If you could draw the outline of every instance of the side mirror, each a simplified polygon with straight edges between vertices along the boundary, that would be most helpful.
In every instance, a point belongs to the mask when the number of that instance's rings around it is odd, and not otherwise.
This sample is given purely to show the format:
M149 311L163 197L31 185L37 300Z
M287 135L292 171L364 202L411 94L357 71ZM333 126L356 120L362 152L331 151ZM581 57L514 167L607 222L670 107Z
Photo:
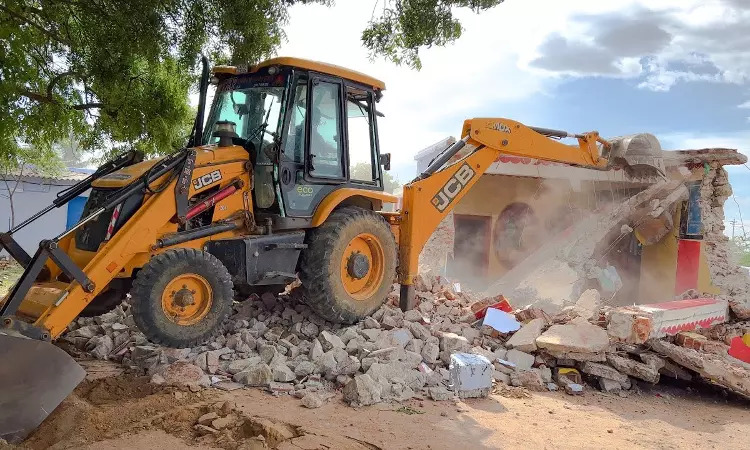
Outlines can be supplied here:
M389 171L391 167L391 154L389 153L379 154L379 163L382 167L383 165L384 170Z

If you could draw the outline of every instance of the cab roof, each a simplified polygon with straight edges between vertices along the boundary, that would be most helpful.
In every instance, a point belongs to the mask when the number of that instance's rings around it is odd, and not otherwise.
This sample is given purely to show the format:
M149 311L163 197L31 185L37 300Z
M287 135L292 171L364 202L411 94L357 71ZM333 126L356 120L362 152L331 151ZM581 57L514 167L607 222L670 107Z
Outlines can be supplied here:
M331 75L357 82L371 87L376 90L385 90L385 83L382 81L363 73L345 68L340 66L306 59L290 57L278 57L264 61L252 66L248 67L247 72L254 73L263 68L275 65L295 67ZM237 67L231 66L217 66L213 68L213 73L236 74L242 73Z

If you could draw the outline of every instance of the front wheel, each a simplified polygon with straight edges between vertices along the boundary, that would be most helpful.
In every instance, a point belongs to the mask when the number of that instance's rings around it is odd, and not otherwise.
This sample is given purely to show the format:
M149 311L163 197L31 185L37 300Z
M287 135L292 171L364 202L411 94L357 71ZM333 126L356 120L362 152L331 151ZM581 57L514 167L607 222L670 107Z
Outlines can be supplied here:
M137 274L131 291L133 318L137 326L151 342L177 348L191 347L203 343L219 331L224 321L231 313L233 298L233 287L230 274L224 265L211 254L193 249L175 249L155 256Z
M323 318L335 323L353 323L371 314L385 302L395 276L397 261L396 244L388 223L376 212L350 206L338 209L332 213L323 225L308 232L307 240L308 248L303 251L299 275L309 305Z

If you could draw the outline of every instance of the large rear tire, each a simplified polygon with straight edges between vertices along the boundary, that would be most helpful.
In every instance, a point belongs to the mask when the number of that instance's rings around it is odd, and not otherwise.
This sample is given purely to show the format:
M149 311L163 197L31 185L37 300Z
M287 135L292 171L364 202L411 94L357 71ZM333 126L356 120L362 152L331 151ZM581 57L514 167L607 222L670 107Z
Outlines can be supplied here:
M299 274L308 304L322 317L332 322L349 324L360 320L376 311L385 301L394 279L397 265L397 256L395 240L388 224L383 217L374 212L353 206L348 206L335 210L323 225L308 232L306 240L309 247L302 252Z
M216 334L231 311L233 299L233 287L230 274L224 265L211 254L193 249L176 249L154 256L138 273L131 289L133 318L137 326L151 342L177 348L192 347L204 342Z

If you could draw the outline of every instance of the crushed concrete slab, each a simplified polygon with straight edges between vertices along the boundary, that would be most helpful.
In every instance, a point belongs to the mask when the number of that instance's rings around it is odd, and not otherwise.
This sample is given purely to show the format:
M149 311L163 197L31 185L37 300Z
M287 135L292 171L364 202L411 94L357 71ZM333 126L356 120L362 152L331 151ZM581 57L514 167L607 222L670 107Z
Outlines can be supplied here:
M554 352L577 353L594 353L603 351L609 347L609 338L605 330L597 326L584 321L573 323L573 322L563 325L553 325L539 337L536 339L536 343L539 348Z
M525 324L522 328L512 335L510 339L505 343L506 347L519 350L527 353L536 351L537 349L536 339L541 335L542 331L546 325L546 320L542 318L538 318L532 320Z
M628 375L654 384L659 382L660 376L658 369L655 369L645 364L632 360L628 358L608 353L607 358L608 363L617 370Z
M720 385L737 394L750 399L750 370L737 364L733 364L725 359L709 353L701 353L692 349L677 346L663 340L654 340L649 342L649 346L658 353L667 357L677 364L699 374L713 383Z
M505 361L511 363L511 367L515 370L527 370L531 369L535 361L534 355L521 351L517 349L512 349L507 351L505 358Z
M616 381L619 385L629 383L628 376L607 365L593 362L584 362L580 367L582 372L602 378Z

